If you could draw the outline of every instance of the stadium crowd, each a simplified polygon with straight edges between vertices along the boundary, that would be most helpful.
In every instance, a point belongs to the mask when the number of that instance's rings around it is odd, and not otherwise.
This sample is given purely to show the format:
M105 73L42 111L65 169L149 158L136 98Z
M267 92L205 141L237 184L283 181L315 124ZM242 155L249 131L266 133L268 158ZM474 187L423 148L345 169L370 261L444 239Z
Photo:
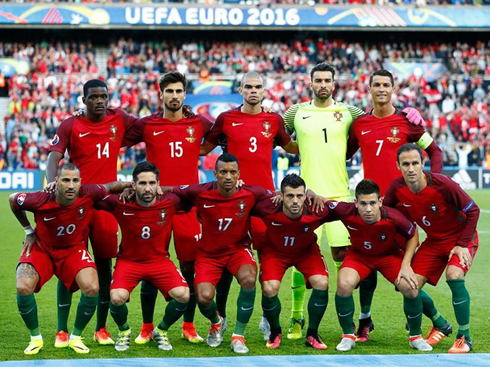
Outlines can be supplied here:
M429 83L425 74L416 72L405 80L398 79L397 107L412 106L418 108L426 119L428 128L444 152L444 165L449 166L484 166L490 170L490 137L488 133L490 94L490 86L483 77L490 74L490 42L425 44L413 43L380 43L372 44L350 43L340 40L294 40L288 43L272 42L210 42L202 40L184 43L170 42L137 42L130 39L122 39L110 45L107 61L107 80L110 92L110 108L122 108L133 115L144 116L159 109L158 78L162 73L175 69L192 76L195 81L230 79L236 85L243 73L256 70L265 76L266 86L264 105L282 114L292 104L310 99L308 68L323 60L335 66L340 73L335 98L365 110L371 110L371 103L367 87L369 75L389 61L441 62L447 70L443 77ZM29 75L15 75L8 80L10 93L9 114L5 122L5 133L0 139L0 169L35 168L44 169L49 143L61 121L83 106L81 99L81 87L88 80L105 74L95 63L95 49L92 44L71 42L9 43L0 42L0 56L31 63ZM121 153L121 166L131 168L145 156L144 147L138 146ZM362 158L358 155L351 161L352 165L358 165Z

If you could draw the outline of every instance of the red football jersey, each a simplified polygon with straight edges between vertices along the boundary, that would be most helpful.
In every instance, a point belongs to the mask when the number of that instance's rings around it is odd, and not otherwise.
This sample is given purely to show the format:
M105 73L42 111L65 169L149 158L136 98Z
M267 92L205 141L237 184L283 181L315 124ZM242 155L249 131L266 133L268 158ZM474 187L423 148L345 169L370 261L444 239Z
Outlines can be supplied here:
M218 144L220 137L226 137L226 150L237 157L240 170L240 178L247 184L256 185L273 190L275 188L272 177L272 150L274 146L274 140L277 145L284 146L288 144L291 139L285 130L283 118L279 114L262 112L256 115L247 114L240 111L241 106L236 109L221 113L218 117L206 140L214 144Z
M403 177L396 179L389 188L383 201L384 205L393 207L401 203L410 216L427 234L429 240L452 242L456 245L467 247L476 230L480 209L467 193L455 182L448 177L441 174L424 172L427 180L427 185L420 193L413 193L405 183Z
M54 258L59 258L63 257L63 250L82 244L86 245L86 240L93 211L93 203L101 199L106 195L106 191L104 187L100 185L82 185L80 189L79 196L72 205L66 206L61 206L56 203L56 197L54 193L39 192L31 193L20 193L15 196L15 204L18 209L33 212L36 225L36 233L41 243L41 247L45 250Z
M117 180L117 163L119 152L123 142L123 138L127 130L130 129L136 119L121 110L116 110L108 109L105 118L100 122L92 122L85 117L81 118L77 117L71 117L63 121L57 129L57 133L51 143L50 151L55 151L64 154L67 149L71 160L71 161L79 167L81 172L81 176L84 183L105 183Z
M245 185L238 189L232 197L228 198L222 196L217 189L217 181L204 184L179 187L174 187L173 190L180 198L196 206L198 218L200 219L202 226L202 236L201 240L197 242L197 250L204 252L207 256L214 257L218 257L227 255L235 252L237 248L243 248L243 246L250 246L250 238L248 234L250 227L250 214L253 208L258 201L273 196L272 192L257 186L253 186Z
M110 212L114 215L118 222L122 232L122 238L119 249L118 258L136 262L149 262L161 259L169 256L167 249L169 245L171 237L171 225L173 217L180 206L180 200L175 194L167 194L162 196L158 195L156 201L151 207L145 207L141 206L136 203L124 203L119 200L119 195L109 195L97 203L95 208L104 210Z
M200 154L200 147L203 139L211 128L212 123L204 117L200 115L190 118L183 118L177 121L171 121L165 118L160 114L153 114L137 121L133 129L125 136L125 144L129 146L133 145L142 141L146 143L146 154L147 160L155 164L160 170L160 185L171 186L186 184L195 184L199 183L198 171L198 162Z
M329 210L324 217L330 221L338 219L345 225L350 235L351 245L350 250L370 256L380 256L385 255L399 251L403 246L396 242L396 234L400 234L408 240L414 236L415 232L415 226L405 217L400 212L393 208L381 207L381 218L378 222L371 224L366 223L360 216L354 203L348 203L332 201L327 201L326 206Z
M349 139L349 151L353 150L353 147L360 147L362 152L363 165L365 178L374 180L380 188L382 197L394 179L401 176L401 174L397 167L397 151L404 144L411 142L417 142L425 132L424 128L410 123L403 112L397 110L393 115L383 118L379 118L370 113L357 118L350 128Z

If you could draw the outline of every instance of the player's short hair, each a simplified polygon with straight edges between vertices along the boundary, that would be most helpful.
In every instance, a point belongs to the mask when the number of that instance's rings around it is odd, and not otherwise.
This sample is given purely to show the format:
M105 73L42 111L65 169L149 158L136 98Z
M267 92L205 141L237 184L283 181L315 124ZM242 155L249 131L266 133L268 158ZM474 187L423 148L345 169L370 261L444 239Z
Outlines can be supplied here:
M304 180L301 177L294 173L290 174L287 174L284 178L281 183L281 192L284 193L286 188L286 187L290 187L294 189L298 188L302 186L306 189L306 185Z
M383 69L382 69L374 72L370 77L369 81L369 85L371 85L375 76L378 76L389 77L391 83L393 87L394 85L394 78L392 73L387 70Z
M101 87L106 89L107 91L107 84L103 81L99 79L92 79L88 81L83 85L83 91L84 97L87 97L89 92L89 89L92 88L96 88Z
M215 166L215 170L217 170L218 162L229 163L236 162L238 166L238 161L236 157L232 154L228 153L224 153L218 157Z
M313 77L315 72L320 71L327 71L331 72L332 76L332 79L335 80L335 71L334 67L329 64L325 62L323 62L314 66L310 72L311 81L313 81Z
M421 161L421 163L424 159L423 151L422 150L419 146L414 143L405 143L398 149L397 154L397 160L398 164L400 162L399 158L402 153L407 152L414 150L416 150L419 154Z
M69 170L71 171L76 170L80 171L79 167L77 166L73 163L65 163L58 167L57 171L57 175L59 178L63 170Z
M181 82L185 92L186 90L187 84L187 80L184 74L181 73L177 71L172 71L167 73L160 78L159 83L160 91L164 92L164 90L169 84Z
M240 81L240 86L243 87L244 83L245 80L249 78L257 78L263 81L263 77L257 72L253 71L250 71L243 75L243 76Z
M355 191L355 195L357 199L360 195L365 195L376 194L379 199L380 195L380 189L378 185L375 181L368 179L362 179L357 185Z
M144 172L152 172L156 175L156 179L159 180L159 176L160 172L158 168L152 163L148 161L143 161L136 166L133 171L133 181L137 183L138 177L138 175Z

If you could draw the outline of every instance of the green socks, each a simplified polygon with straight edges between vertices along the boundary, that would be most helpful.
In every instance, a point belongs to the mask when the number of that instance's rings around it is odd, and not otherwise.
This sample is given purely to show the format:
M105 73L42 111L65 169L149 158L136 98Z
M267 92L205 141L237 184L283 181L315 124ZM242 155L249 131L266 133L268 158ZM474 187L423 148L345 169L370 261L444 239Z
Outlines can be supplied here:
M369 314L371 310L371 306L375 290L377 286L377 272L373 270L367 278L366 278L360 283L359 292L361 312L363 314Z
M237 301L237 320L235 329L234 333L240 335L245 335L245 330L247 323L248 323L253 312L255 297L256 293L256 289L249 290L241 288Z
M336 310L340 325L343 331L343 334L353 334L353 320L354 306L354 302L352 294L346 297L343 297L336 294L335 297Z
M308 304L308 312L309 318L308 329L318 332L317 331L320 323L323 317L327 307L328 303L328 290L321 290L313 289Z
M433 321L433 327L439 328L443 327L446 323L445 319L439 312L436 308L432 299L429 294L426 293L423 289L419 289L419 294L422 300L423 310L423 314Z
M303 274L293 267L292 272L291 284L292 294L292 310L291 317L298 320L304 317L303 306L305 297L306 289L305 280Z
M220 320L217 311L217 307L215 301L213 300L210 305L206 308L203 306L198 304L200 310L203 316L210 320L212 324L217 324Z
M21 295L17 293L17 303L19 312L23 320L29 331L31 336L35 336L40 335L39 328L37 309L37 304L35 299L34 294L26 295Z
M181 316L185 313L189 303L181 303L174 299L172 299L167 305L164 316L162 320L158 326L159 329L164 330L168 330L175 322L179 320Z
M264 294L262 297L262 307L264 316L266 317L270 325L271 330L277 330L280 326L280 321L279 319L281 311L281 304L278 295L271 297L266 297Z
M118 327L121 331L127 330L130 328L128 322L127 323L128 313L128 309L126 303L123 303L125 304L119 306L115 305L111 302L110 305L110 312L114 320Z
M96 326L95 330L97 331L106 326L110 303L110 286L112 279L111 271L112 261L111 259L99 258L95 258L95 263L96 263L99 282L99 293L97 305L97 309Z
M217 310L220 315L224 318L226 318L226 306L229 293L233 279L233 275L226 269L224 269L220 280L217 285L216 290L216 296Z
M58 327L57 331L63 331L68 332L68 326L67 324L71 306L72 300L72 294L66 287L62 281L58 280L57 289L57 294L58 310L57 314L58 320Z
M192 272L184 272L186 273L182 273L187 282L188 288L189 286L190 295L188 305L187 303L186 309L183 315L183 321L186 322L192 323L194 321L195 311L197 305L194 284L194 273ZM168 330L166 329L161 329L164 330Z
M446 281L452 292L452 300L454 311L459 327L457 337L464 336L469 342L470 340L469 324L470 318L470 296L466 288L465 283L465 279L451 279Z
M409 329L410 336L415 336L421 334L422 312L422 301L419 293L416 298L410 298L404 297L404 310L410 330Z
M151 284L151 283L146 281L142 281L141 285L140 296L142 315L143 323L153 323L153 318L156 301L158 293L158 289Z
M97 301L98 297L96 296L89 296L81 294L80 300L78 305L77 310L74 326L72 333L72 335L79 336L91 319L96 310Z

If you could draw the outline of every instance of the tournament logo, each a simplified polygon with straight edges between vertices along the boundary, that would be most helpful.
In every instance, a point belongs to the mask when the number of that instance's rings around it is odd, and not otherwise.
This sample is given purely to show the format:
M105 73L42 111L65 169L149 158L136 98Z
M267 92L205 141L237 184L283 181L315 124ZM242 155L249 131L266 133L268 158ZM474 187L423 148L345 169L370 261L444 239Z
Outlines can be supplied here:
M51 140L51 145L53 146L57 144L59 141L60 140L58 135L56 133L55 135L52 141Z
M309 226L305 226L303 229L304 233L307 233L309 230Z
M436 204L432 203L430 205L430 209L433 213L437 213L438 207L437 208Z
M387 138L390 142L394 143L398 143L401 139L397 137L400 131L398 127L394 127L390 129L390 134L391 132L392 136Z
M240 211L239 213L235 213L238 217L242 217L246 215L245 209L246 207L246 203L243 201L239 201L237 205Z
M341 122L343 117L343 114L339 111L335 111L334 115L333 115L337 122Z
M188 185L180 185L179 188L183 190L184 189L188 188L190 186Z
M386 240L388 236L387 235L383 233L383 234L380 235L380 238L381 242L387 241Z
M23 202L24 204L26 198L26 194L19 194L17 198L17 201L18 205L23 205Z
M188 126L186 130L189 135L189 136L185 138L188 142L193 143L195 142L196 138L194 135L195 131L195 128L192 126Z
M166 224L166 211L165 209L161 209L159 213L159 218L161 220L156 223L161 226Z
M329 203L329 208L331 209L335 209L335 208L338 204L338 202L337 201L333 201Z
M263 124L264 131L261 132L264 137L266 138L270 138L272 135L271 131L270 133L271 125L269 122L265 121Z
M79 213L79 218L76 220L80 220L84 219L85 210L84 206L79 206L77 209L78 215Z
M110 132L112 133L112 137L110 137L110 140L113 141L117 141L117 130L118 130L116 126L113 124L111 125L110 126Z

